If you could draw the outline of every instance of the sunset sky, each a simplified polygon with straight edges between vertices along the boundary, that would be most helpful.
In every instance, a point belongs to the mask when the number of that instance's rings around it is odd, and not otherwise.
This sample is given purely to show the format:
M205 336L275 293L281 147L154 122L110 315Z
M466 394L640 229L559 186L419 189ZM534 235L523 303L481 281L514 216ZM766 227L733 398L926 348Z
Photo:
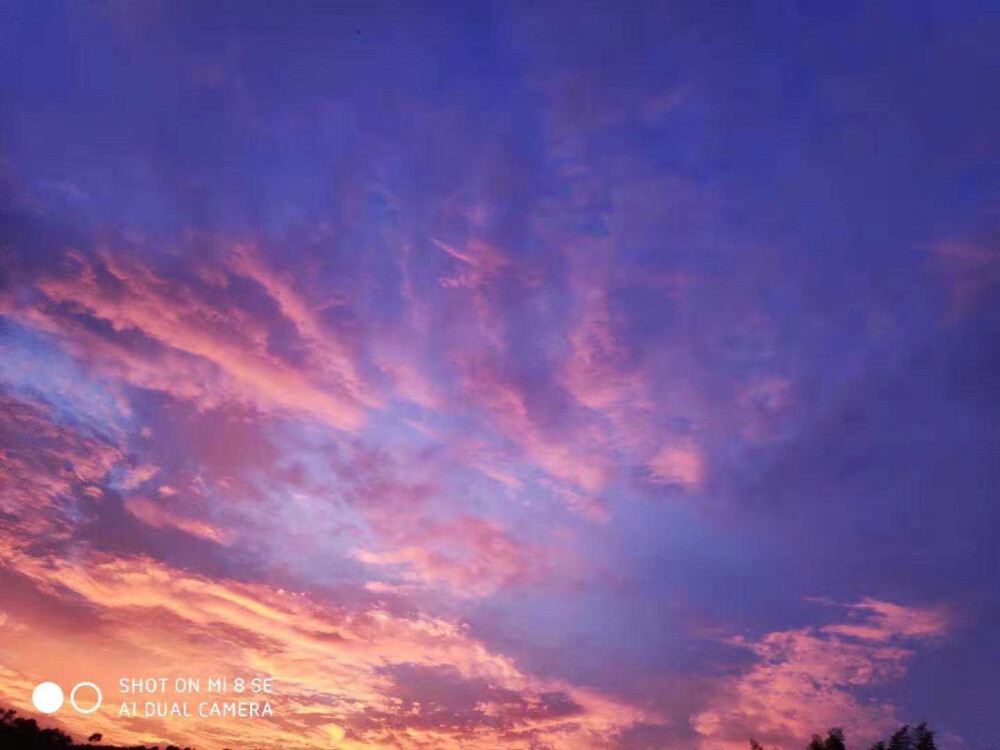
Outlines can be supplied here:
M1000 196L1000 21L993 2L401 2L0 0L0 703L82 738L236 748L746 750L748 736L780 750L801 750L813 733L842 725L859 748L907 722L929 721L945 750L984 750L1000 736ZM274 717L261 719L119 718L120 677L272 677ZM30 691L44 681L98 683L105 702L95 714L38 715Z

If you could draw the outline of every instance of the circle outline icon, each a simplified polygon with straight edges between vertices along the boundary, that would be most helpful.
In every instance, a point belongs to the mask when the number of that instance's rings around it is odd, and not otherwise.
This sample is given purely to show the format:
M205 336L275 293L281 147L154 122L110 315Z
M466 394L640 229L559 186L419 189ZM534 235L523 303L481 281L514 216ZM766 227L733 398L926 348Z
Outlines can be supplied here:
M85 681L76 684L70 694L70 700L71 704L76 711L82 714L89 714L93 713L99 709L103 702L103 695L99 687L95 683ZM82 687L89 687L95 690L97 697L95 705L87 709L81 709L77 704L75 698L77 691Z

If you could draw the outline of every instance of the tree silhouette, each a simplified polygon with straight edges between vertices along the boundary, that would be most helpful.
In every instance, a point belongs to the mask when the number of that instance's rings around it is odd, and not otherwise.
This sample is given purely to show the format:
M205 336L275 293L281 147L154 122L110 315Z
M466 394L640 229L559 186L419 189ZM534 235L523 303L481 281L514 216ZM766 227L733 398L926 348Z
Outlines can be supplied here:
M57 729L40 727L35 719L18 717L15 710L0 708L0 749L5 750L157 750L159 748L140 745L124 746L100 745L103 737L99 732L89 736L87 745L75 744L69 734ZM928 729L925 722L914 727L905 724L887 741L880 741L871 746L870 750L937 750L933 732ZM819 735L814 735L806 750L847 750L844 732L839 728L831 728L825 740ZM749 739L751 750L764 750L763 746L754 739ZM181 750L178 746L170 745L164 750Z
M926 723L922 723L916 727L914 739L916 750L937 750L934 740L934 732L927 729Z
M914 728L909 725L904 725L887 741L880 741L871 746L870 750L937 750L934 738L934 732L928 730L926 723L922 723ZM814 735L806 750L847 750L845 735L841 728L831 728L825 741L820 735ZM749 739L751 750L764 750L763 746L754 739Z
M909 725L905 725L891 737L888 743L880 742L872 746L871 750L938 750L934 738L934 732L928 730L926 723L922 723L914 728Z
M845 738L843 730L839 728L833 728L829 730L828 735L825 741L818 735L814 735L812 741L808 747L808 750L846 750Z
M87 744L76 744L70 735L58 729L41 727L35 719L18 717L15 710L0 708L0 749L5 750L160 750L155 747L149 747L142 745L118 746L98 744L104 737L99 733L95 733L90 736ZM170 746L165 750L182 750L175 746Z
M905 725L892 736L889 742L888 750L911 750L910 733L910 729L909 725Z

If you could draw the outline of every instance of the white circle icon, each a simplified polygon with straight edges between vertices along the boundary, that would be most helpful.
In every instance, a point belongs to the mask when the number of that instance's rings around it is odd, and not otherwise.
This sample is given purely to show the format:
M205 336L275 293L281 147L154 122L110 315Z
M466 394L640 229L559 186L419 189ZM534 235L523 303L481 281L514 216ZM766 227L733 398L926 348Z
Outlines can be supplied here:
M101 706L103 698L100 688L95 684L91 682L80 682L72 690L70 696L70 701L74 709L80 713L85 714L89 714L95 712ZM96 702L92 707L85 709L79 707L76 701L76 697L77 691L82 687L90 687L96 694Z
M35 708L40 712L46 714L54 714L60 709L64 701L64 695L60 686L53 682L43 682L36 686L32 693L32 702Z

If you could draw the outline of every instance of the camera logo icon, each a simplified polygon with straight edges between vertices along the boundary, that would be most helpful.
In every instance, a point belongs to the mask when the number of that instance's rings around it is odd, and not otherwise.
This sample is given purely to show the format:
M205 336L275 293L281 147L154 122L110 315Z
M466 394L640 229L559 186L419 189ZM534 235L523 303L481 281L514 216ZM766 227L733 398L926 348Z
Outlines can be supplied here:
M65 697L62 688L56 683L48 681L38 684L34 689L31 697L33 706L41 713L50 715L58 712L65 702ZM91 682L84 681L76 684L70 693L70 703L77 712L83 714L91 714L99 709L103 700L103 696L99 687ZM93 705L82 709L77 702L77 694L81 689L94 691L96 699Z

